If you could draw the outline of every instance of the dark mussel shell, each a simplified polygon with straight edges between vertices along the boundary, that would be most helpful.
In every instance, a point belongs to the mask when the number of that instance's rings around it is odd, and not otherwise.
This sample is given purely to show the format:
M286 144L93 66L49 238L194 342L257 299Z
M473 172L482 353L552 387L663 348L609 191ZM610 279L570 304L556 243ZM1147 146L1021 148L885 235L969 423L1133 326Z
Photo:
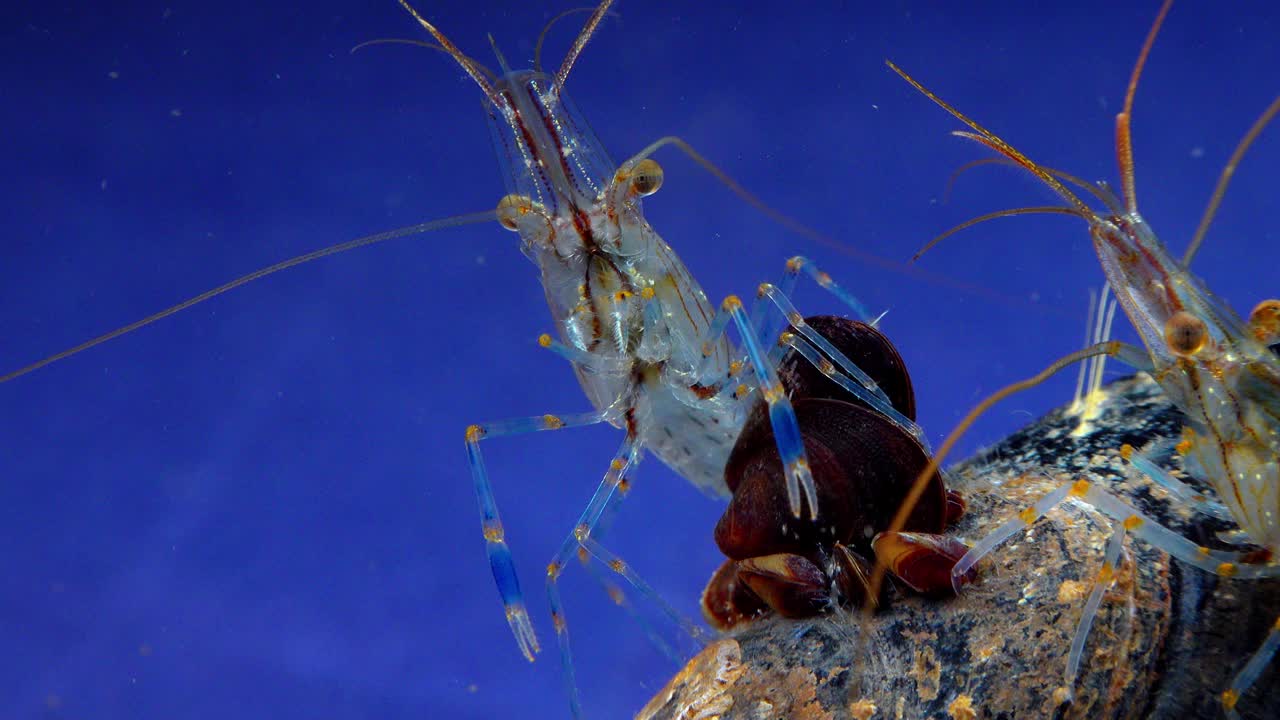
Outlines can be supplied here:
M729 558L718 568L704 590L701 602L704 617L714 627L721 630L727 630L743 622L768 612L770 608L748 585L739 575L739 563Z
M874 555L888 566L895 580L917 594L933 598L953 597L957 587L972 583L977 578L977 568L971 568L963 575L953 581L951 571L970 548L957 538L941 534L927 533L898 532L880 534L873 541Z
M806 512L801 519L791 515L781 461L766 416L764 432L753 432L749 445L739 439L728 466L735 475L737 488L715 530L716 543L728 557L738 559L784 552L807 555L838 542L851 547L864 555L870 555L872 538L886 527L919 474L925 469L930 459L916 440L874 411L844 401L806 398L793 401L818 494L819 516L815 523ZM915 507L906 528L926 532L940 532L946 527L947 495L940 475Z
M862 322L834 316L817 315L805 319L805 324L821 334L874 381L884 391L892 406L909 419L915 420L915 403L913 387L905 365L895 346L875 327ZM802 398L819 398L839 400L869 409L861 400L827 377L796 351L789 351L778 366L778 376L793 402ZM726 467L725 479L731 492L735 491L742 476L735 464L754 447L773 442L767 404L761 399L751 409Z
M795 518L789 510L782 467L764 401L760 401L751 412L726 465L726 481L734 496L715 530L716 543L727 556L736 560L785 552L817 557L839 542L869 557L871 539L886 526L929 458L916 440L825 376L794 351L781 362L779 376L791 395L818 493L819 519ZM903 361L891 343L876 329L861 322L830 316L816 316L805 320L883 388L894 406L907 417L914 418L914 394ZM947 495L941 476L937 475L911 516L906 529L924 532L942 532L947 520Z
M894 345L875 327L862 322L836 316L819 315L805 318L805 324L820 334L878 384L890 401L891 405L909 419L914 420L916 411L913 387L904 362ZM779 366L780 379L794 396L839 399L861 405L861 401L828 378L799 354L792 352L785 356Z

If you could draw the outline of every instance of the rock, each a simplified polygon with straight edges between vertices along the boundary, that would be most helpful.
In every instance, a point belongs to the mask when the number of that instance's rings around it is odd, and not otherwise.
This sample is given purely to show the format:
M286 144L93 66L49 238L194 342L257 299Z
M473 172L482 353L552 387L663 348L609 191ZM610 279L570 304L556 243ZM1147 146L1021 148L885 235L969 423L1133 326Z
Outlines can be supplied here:
M1218 697L1280 615L1280 581L1223 580L1180 564L1144 542L1130 538L1086 644L1081 670L1069 689L1065 675L1068 650L1112 526L1110 519L1087 506L1070 500L981 561L979 582L954 600L938 601L905 596L870 618L854 608L800 621L773 616L746 624L706 648L637 715L637 719L818 720L921 718L1160 718L1221 717ZM1121 458L1118 449L1127 442L1167 468L1181 469L1172 447L1181 430L1181 416L1144 374L1108 385L1099 416L1079 435L1080 419L1061 408L950 471L951 485L965 493L969 511L952 532L970 544L1060 484L1084 478L1109 488L1148 515L1199 544L1227 549L1214 535L1230 525L1191 514ZM1236 708L1244 718L1280 718L1280 671L1274 662Z

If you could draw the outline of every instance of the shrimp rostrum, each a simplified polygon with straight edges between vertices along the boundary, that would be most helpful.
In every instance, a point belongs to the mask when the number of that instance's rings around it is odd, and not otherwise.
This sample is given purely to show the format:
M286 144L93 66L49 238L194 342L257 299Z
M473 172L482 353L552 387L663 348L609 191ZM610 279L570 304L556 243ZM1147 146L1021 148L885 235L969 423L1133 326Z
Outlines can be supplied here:
M1090 185L1060 171L1040 165L938 97L890 62L892 69L972 130L958 133L1000 153L1002 160L1030 171L1066 201L1066 207L1026 208L985 215L941 235L934 242L983 220L1030 212L1056 212L1083 218L1109 284L1144 344L1141 348L1114 341L1103 342L1065 356L1034 377L999 390L973 410L940 447L934 462L938 463L968 426L994 402L1037 383L1070 364L1090 356L1109 355L1148 373L1186 417L1182 440L1177 446L1187 472L1209 483L1219 500L1198 499L1191 489L1128 445L1120 452L1141 472L1201 513L1234 521L1241 531L1230 536L1236 544L1256 544L1262 552L1229 552L1202 547L1156 523L1120 499L1083 479L1063 485L979 541L955 567L952 580L958 580L982 557L1069 497L1092 505L1117 521L1099 576L1086 605L1068 659L1066 682L1068 698L1091 622L1115 568L1126 533L1142 538L1186 563L1223 577L1280 578L1280 360L1269 346L1277 343L1277 300L1262 301L1246 322L1187 270L1238 159L1280 108L1280 98L1275 99L1240 143L1224 171L1199 230L1181 261L1171 254L1137 210L1129 126L1133 97L1144 62L1170 3L1166 2L1151 30L1134 69L1122 113L1117 116L1117 151L1123 194L1118 199L1105 184ZM1232 718L1239 698L1254 682L1280 645L1280 619L1222 696L1223 707ZM1083 186L1106 207L1097 211L1066 185Z

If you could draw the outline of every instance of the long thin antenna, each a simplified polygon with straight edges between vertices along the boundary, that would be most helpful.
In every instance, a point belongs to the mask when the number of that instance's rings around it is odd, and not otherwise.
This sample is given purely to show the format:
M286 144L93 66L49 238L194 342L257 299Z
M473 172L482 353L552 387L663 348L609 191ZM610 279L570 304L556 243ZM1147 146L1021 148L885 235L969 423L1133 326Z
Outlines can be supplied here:
M430 33L447 53L454 58L469 76L479 85L486 95L495 105L499 104L492 85L476 68L473 60L464 54L441 32L434 26L426 20L405 0L399 0L400 4L418 21L420 25Z
M351 55L369 46L388 44L394 44L416 46L438 51L450 55L446 49L437 44L422 40L402 38L379 38L359 43L350 50ZM475 70L481 73L492 83L497 80L491 71L474 59L464 55L465 60Z
M1091 209L1054 176L1001 138L962 113L925 87L891 61L886 59L886 64L916 89L972 129L977 135L963 135L982 143L1035 175L1079 211L1085 217L1093 216Z
M915 262L929 250L946 238L970 227L993 219L1032 214L1063 214L1078 217L1083 217L1087 221L1089 217L1072 208L1057 206L1036 206L1006 209L985 214L971 219L947 230L935 237L913 255L910 262Z
M1122 212L1122 208L1116 203L1114 196L1093 183L1086 181L1079 177L1061 170L1041 165L1040 167L1053 176L1078 187L1095 196L1113 212L1118 214ZM946 204L960 175L971 169L985 165L996 164L1010 166L1016 168L1021 167L1009 158L1002 155L983 158L966 163L955 170L949 177L944 190L942 202ZM954 135L968 139L974 139L973 134L962 131L953 131Z
M46 357L9 373L0 376L0 384L7 382L116 338L122 336L217 296L266 276L306 263L360 247L449 227L495 220L495 211L489 211L456 216L366 236L337 244L297 256L249 273L134 322L98 336L61 352Z
M1237 146L1220 174L1219 179L1200 222L1182 260L1183 266L1188 267L1200 247L1238 165L1247 150L1280 110L1280 96L1277 96L1252 126Z
M1146 61L1161 26L1174 0L1165 0L1147 36L1131 74L1125 97L1122 112L1116 116L1116 147L1122 190L1128 213L1137 214L1137 208L1132 141L1130 129L1130 121L1133 102L1139 80Z
M541 60L543 46L548 35L553 26L561 20L571 15L586 12L591 12L596 8L590 7L568 9L560 13L547 22L541 31L536 42L534 52L534 69L538 72L543 72Z

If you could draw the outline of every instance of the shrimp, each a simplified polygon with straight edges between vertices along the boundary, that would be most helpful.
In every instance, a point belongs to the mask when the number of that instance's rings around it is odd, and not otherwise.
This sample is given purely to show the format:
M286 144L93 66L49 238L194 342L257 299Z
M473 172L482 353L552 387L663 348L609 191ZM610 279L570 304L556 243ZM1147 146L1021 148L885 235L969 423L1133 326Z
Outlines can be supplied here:
M1068 698L1091 623L1113 574L1126 534L1138 537L1193 566L1222 577L1280 578L1280 369L1280 359L1268 345L1276 342L1276 300L1262 301L1246 322L1187 270L1241 156L1280 109L1280 96L1273 101L1242 139L1223 173L1202 221L1181 261L1172 255L1138 211L1130 126L1134 94L1146 59L1173 0L1165 0L1133 69L1123 109L1116 117L1116 147L1121 179L1121 197L1116 197L1104 183L1094 188L1065 173L1041 165L945 102L891 62L894 71L972 130L955 134L977 141L1036 176L1067 202L1065 207L1030 208L994 213L956 227L925 247L922 252L952 233L986 219L1030 212L1055 212L1083 218L1111 289L1144 343L1142 348L1115 341L1102 342L1063 357L1034 377L999 390L977 406L941 445L932 462L939 463L968 426L991 405L1081 359L1107 354L1149 374L1186 417L1182 441L1177 446L1188 472L1210 483L1219 501L1205 500L1128 445L1120 453L1136 467L1200 513L1232 519L1241 529L1235 543L1261 546L1263 553L1225 552L1200 546L1165 528L1110 493L1082 480L1065 484L1014 517L974 545L952 571L957 590L961 579L985 554L1068 498L1088 503L1117 521L1068 657L1065 694ZM1235 707L1280 646L1280 619L1221 696L1227 715L1237 717ZM1106 206L1100 212L1084 202L1066 184L1081 185ZM909 499L898 515L911 511Z
M596 8L555 75L535 70L513 71L504 66L501 78L492 78L403 0L402 4L483 90L500 155L508 172L508 194L497 204L497 222L520 235L521 250L538 267L556 332L541 336L538 343L569 361L594 410L570 415L550 414L470 425L464 437L480 508L487 553L511 629L523 654L531 661L539 649L480 448L483 439L607 423L626 433L593 497L546 568L546 588L573 716L581 716L559 579L573 555L583 549L619 575L695 637L701 631L668 606L624 560L599 541L601 521L630 486L634 472L646 449L705 493L727 496L723 470L756 391L765 400L786 476L787 499L793 517L802 517L802 502L813 520L822 513L795 415L776 370L786 344L763 342L775 333L771 306L797 332L784 335L808 360L918 438L920 428L897 412L873 381L820 334L809 328L787 297L802 272L864 316L859 302L802 256L789 260L781 283L759 285L755 310L750 314L735 295L713 307L687 268L644 218L640 200L661 188L664 172L651 155L663 147L675 147L706 167L707 163L680 138L665 136L615 167L563 89L571 68L613 2L605 0ZM725 333L732 322L743 346L731 345Z
M494 209L351 240L272 265L1 377L9 381L263 277L351 249L452 226L493 220L519 237L521 251L537 268L554 327L537 342L569 363L593 409L474 424L465 429L464 442L480 512L484 548L519 652L532 661L541 648L528 612L481 448L490 439L533 432L608 424L624 431L624 437L586 508L546 567L546 590L572 714L582 716L559 581L570 560L584 551L620 576L693 638L703 633L663 600L619 555L601 543L602 526L633 482L634 471L649 451L691 483L711 496L728 496L722 470L754 400L763 396L785 468L789 509L794 517L822 518L793 410L777 376L776 365L790 348L924 443L919 427L893 409L883 391L821 335L808 327L788 297L804 275L865 318L867 314L857 300L805 257L789 259L777 284L760 284L752 310L734 295L713 306L690 272L645 219L641 201L661 188L665 173L652 156L663 147L681 151L756 205L760 204L678 137L663 137L616 166L564 91L570 72L613 3L605 0L595 8L556 73L510 69L499 53L500 76L494 75L462 51L405 0L400 4L480 88L509 188ZM785 344L773 342L780 321L792 328ZM742 344L729 341L731 324Z

